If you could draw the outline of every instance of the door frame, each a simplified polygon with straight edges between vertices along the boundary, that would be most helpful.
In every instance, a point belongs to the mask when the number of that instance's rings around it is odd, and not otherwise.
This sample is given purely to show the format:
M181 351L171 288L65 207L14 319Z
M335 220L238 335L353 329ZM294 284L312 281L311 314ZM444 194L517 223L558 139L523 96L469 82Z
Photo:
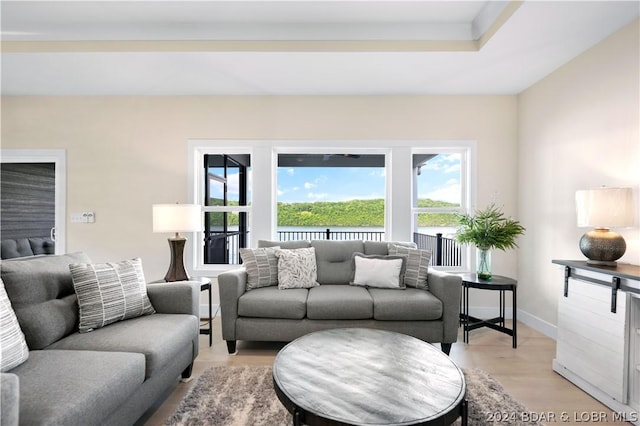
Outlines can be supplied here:
M66 150L62 149L0 149L0 163L55 163L55 225L56 231L55 250L55 254L62 254L66 253Z

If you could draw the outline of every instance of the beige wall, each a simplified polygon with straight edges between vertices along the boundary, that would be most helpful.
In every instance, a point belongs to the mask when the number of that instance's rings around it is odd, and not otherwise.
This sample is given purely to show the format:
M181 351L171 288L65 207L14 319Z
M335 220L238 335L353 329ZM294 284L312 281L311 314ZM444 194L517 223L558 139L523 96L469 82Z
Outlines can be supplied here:
M67 251L85 250L94 261L106 261L141 255L148 280L161 278L167 270L169 253L165 235L151 233L151 204L162 202L187 202L187 140L192 138L217 139L257 139L446 140L476 140L478 156L478 204L482 206L494 200L503 205L508 215L517 215L517 100L515 96L455 96L371 97L24 97L2 99L2 148L66 148L68 172L67 212L95 211L95 224L67 223ZM517 252L494 254L495 271L507 275L516 275ZM481 307L495 304L493 298L486 302L481 297L477 302Z
M640 59L639 26L637 20L578 57L524 92L518 97L519 119L519 216L528 233L522 240L519 254L518 275L520 286L520 307L525 311L551 324L556 324L557 301L561 294L563 273L560 267L551 263L551 259L584 259L578 247L579 238L586 230L576 226L574 196L576 190L607 186L634 186L637 205L640 176ZM640 220L636 219L636 228L618 230L627 240L627 252L621 261L640 265L640 239L638 229ZM635 212L640 218L640 207Z
M553 329L562 273L550 260L583 258L576 244L584 230L576 228L573 197L576 190L603 185L634 186L637 200L640 180L639 31L638 20L517 96L313 97L2 97L2 148L59 148L67 151L67 217L71 212L94 211L97 219L94 224L67 223L67 251L85 250L95 262L142 256L148 280L162 278L168 264L167 236L151 233L151 205L160 202L187 202L187 139L337 139L478 140L478 206L494 201L504 206L507 214L519 218L527 230L516 251L494 253L494 272L519 277L519 307L528 319ZM623 261L640 264L640 236L637 228L621 231L629 246ZM493 298L477 294L475 306L494 306Z

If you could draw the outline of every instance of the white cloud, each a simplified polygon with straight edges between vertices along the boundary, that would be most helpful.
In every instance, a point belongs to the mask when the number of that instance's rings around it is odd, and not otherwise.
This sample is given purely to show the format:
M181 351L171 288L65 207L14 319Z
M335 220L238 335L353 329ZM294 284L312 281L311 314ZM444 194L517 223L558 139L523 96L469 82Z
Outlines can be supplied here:
M449 179L444 185L431 191L419 194L419 198L423 199L428 198L433 200L442 201L453 203L460 203L461 186L457 179Z
M289 169L286 169L286 173L291 176L293 176L295 173L295 169L291 168L287 168Z
M460 172L461 168L460 164L454 164L444 169L444 173L450 174L448 173L454 173L458 174Z
M317 193L309 192L307 195L307 197L315 200L318 200L326 198L329 195L326 193Z
M444 171L444 173L451 173L456 172L460 170L460 154L456 153L450 154L442 154L435 157L426 163L423 167L426 170L433 170Z
M308 190L313 188L317 186L316 184L309 182L305 182L304 184L304 188Z

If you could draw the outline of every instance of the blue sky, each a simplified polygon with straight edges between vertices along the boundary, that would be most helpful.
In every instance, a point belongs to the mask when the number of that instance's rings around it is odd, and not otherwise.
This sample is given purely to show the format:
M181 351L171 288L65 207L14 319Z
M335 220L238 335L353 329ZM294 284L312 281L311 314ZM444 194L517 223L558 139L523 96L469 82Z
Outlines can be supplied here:
M385 177L384 168L374 168L302 167L280 167L278 171L278 201L283 202L345 201L355 199L368 199L385 198Z
M304 167L280 167L278 171L278 201L283 202L342 201L356 199L367 199L384 198L385 192L385 173L383 168L342 168L328 167L324 168ZM429 198L452 202L459 202L460 186L460 154L441 154L429 161L423 168L418 180L418 190L419 198Z

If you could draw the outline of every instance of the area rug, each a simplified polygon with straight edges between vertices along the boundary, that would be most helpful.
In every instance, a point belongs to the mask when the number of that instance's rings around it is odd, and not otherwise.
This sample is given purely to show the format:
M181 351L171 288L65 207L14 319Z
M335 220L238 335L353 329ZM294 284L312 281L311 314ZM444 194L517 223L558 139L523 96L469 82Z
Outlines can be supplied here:
M287 426L292 424L292 417L281 404L273 390L272 371L271 367L212 367L202 374L181 402L175 413L167 422L167 426L202 426L206 425L235 426ZM523 422L520 413L530 413L524 406L513 399L498 382L481 369L463 370L467 383L468 425L491 425L495 424L524 425L538 425L539 423ZM458 418L455 425L461 424Z

